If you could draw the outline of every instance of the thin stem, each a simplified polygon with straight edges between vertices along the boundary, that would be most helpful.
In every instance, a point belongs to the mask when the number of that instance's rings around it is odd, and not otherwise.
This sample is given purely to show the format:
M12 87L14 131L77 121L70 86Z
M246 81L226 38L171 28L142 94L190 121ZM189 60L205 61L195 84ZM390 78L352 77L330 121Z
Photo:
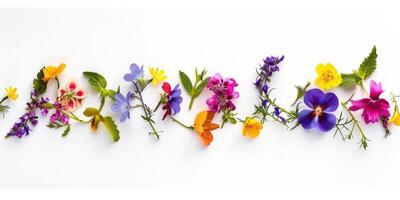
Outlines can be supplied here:
M195 97L193 96L192 95L189 106L189 110L191 110L194 102Z
M65 111L61 111L68 116L70 118L78 122L83 123L90 123L91 121L92 120L85 121L81 119L74 114L70 112L68 113L65 112Z
M183 127L188 129L192 130L195 128L193 126L189 126L181 122L175 118L171 116L171 117L173 121L174 122L175 122Z
M134 85L136 89L138 94L139 94L139 99L141 102L141 106L144 112L146 118L149 119L150 119L150 117L145 107L145 105L141 92L143 91L140 91L138 86L137 83L133 82ZM159 136L152 122L148 120L146 120L151 127L153 131L153 133L157 136L155 137L159 138Z
M367 97L369 95L368 92L364 86L363 81L362 81L360 85L360 86L362 90L365 94Z
M348 113L352 119L359 132L360 133L362 138L360 142L364 149L366 149L367 146L366 141L368 141L368 140L361 127L359 124L358 120L357 120L344 102L341 102L341 104L345 109Z
M293 114L282 107L278 105L273 101L270 99L269 95L265 95L265 97L268 101L269 103L273 105L273 106L278 108L283 112L287 114L289 116L294 117Z
M162 102L161 98L157 105L153 110L153 112L156 112L161 104Z
M100 113L102 110L104 106L105 102L105 97L103 96L102 95L101 102L100 106L98 110L100 110L98 112Z
M8 96L5 96L5 98L4 96L0 102L1 105L7 98L8 100Z
M60 87L60 83L58 77L55 78L55 79L57 83L57 89L61 88Z

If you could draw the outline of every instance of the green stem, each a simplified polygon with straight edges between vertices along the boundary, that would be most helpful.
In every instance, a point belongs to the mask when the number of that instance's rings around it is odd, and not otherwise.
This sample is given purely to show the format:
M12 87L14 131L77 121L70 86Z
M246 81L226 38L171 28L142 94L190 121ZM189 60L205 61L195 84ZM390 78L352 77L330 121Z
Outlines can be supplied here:
M174 122L175 122L183 127L188 129L192 130L195 128L193 126L189 126L183 123L171 116L171 117L173 121Z
M189 110L191 110L194 102L195 97L193 96L192 95L189 106Z
M8 96L5 96L5 98L4 96L0 102L1 105L7 98L8 100Z
M366 95L368 96L369 95L368 92L364 86L363 81L363 79L360 85L360 86L362 90L365 94Z
M103 96L102 95L101 102L100 106L98 110L100 111L98 111L100 114L104 106L105 102L105 97Z
M353 113L352 113L344 102L341 102L341 104L348 113L354 122L354 123L356 126L358 130L361 135L362 138L361 141L365 140L366 141L368 140L361 127L359 124L358 120L354 117ZM362 142L361 146L362 144L365 150L366 149L366 145L364 145Z
M285 113L289 116L292 117L296 117L293 115L294 114L288 111L282 107L278 105L273 101L270 99L269 95L265 95L266 100L267 99L270 104L271 104L275 107L279 108L280 110L281 111Z
M61 111L68 116L70 118L78 122L83 123L90 123L91 121L92 120L85 121L76 116L75 114L71 113L66 113L65 111Z
M58 77L55 78L55 79L57 83L57 89L61 88L60 87L60 83Z
M141 93L143 91L140 91L138 86L137 83L133 82L134 85L136 89L138 94L139 94L139 99L141 102L141 106L144 112L146 118L149 119L150 117L146 110L144 101ZM157 138L159 138L159 134L158 133L153 125L154 124L150 121L146 120L150 126Z

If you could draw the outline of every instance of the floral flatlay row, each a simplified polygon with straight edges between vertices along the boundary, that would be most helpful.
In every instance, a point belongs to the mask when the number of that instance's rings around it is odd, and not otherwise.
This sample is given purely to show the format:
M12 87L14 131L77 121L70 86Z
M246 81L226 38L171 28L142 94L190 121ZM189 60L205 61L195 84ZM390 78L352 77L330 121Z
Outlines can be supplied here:
M308 82L303 86L296 86L297 94L293 103L287 107L281 106L273 95L273 91L278 90L272 87L273 76L279 71L280 65L284 60L284 56L277 57L273 56L266 57L256 70L257 74L253 83L259 98L255 99L254 112L250 115L243 118L239 117L236 108L235 101L240 96L236 88L238 84L234 78L224 78L220 73L208 77L205 69L200 72L196 69L194 79L190 78L185 72L179 70L180 84L172 84L166 81L167 77L164 70L154 67L148 68L149 75L145 73L145 67L132 63L126 75L121 75L121 79L132 87L129 91L124 92L119 89L108 89L106 79L101 75L95 72L82 72L92 89L99 95L99 105L95 107L86 107L81 115L76 113L76 109L82 107L87 93L77 82L72 80L62 85L58 78L67 67L63 63L58 66L46 66L40 70L33 82L33 88L25 112L7 133L6 138L14 136L20 138L29 135L38 122L39 115L44 117L49 115L47 127L54 129L63 129L62 136L67 136L71 129L72 122L87 124L93 132L97 131L99 125L105 126L115 143L120 139L120 132L114 119L110 116L102 114L106 100L111 102L111 111L119 114L119 123L125 123L130 120L133 109L138 109L144 122L148 124L149 134L160 140L162 130L158 130L156 120L170 120L172 122L198 134L201 140L206 146L211 144L213 140L212 130L223 128L226 123L234 124L242 122L242 135L255 139L268 121L275 121L289 131L301 127L306 130L311 129L324 133L332 131L334 136L340 135L344 142L355 137L357 132L360 136L359 145L366 150L369 141L361 125L360 120L364 120L367 125L378 123L382 125L385 138L390 134L389 124L400 125L400 115L397 100L398 96L391 93L391 100L393 107L391 115L389 101L381 97L383 91L381 82L369 80L369 92L364 85L377 68L377 53L375 46L358 68L349 73L339 73L331 63L316 65L316 72L317 76L313 83ZM203 94L203 90L209 90L211 94L203 104L207 109L196 114L192 123L187 124L179 120L177 114L182 110L181 105L183 101L181 94L183 90L189 94L190 100L188 110L191 110L196 98ZM354 99L354 94L340 101L334 90L344 88L355 91L359 88L365 96L359 99ZM6 95L0 102L0 111L3 115L11 108L3 104L6 99L17 100L16 88L8 87L6 91ZM147 104L143 92L147 89L158 90L159 100L158 104L153 108ZM57 93L54 100L49 97L44 96L48 84L57 84ZM162 119L154 118L155 112L162 112ZM217 115L221 120L214 119ZM149 85L155 86L150 89ZM340 112L336 111L341 108Z

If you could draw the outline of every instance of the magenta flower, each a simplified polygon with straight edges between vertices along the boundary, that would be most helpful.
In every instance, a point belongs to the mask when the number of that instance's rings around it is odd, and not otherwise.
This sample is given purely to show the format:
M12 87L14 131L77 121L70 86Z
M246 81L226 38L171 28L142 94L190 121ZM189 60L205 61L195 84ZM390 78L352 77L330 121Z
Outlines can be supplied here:
M208 98L206 102L210 110L214 112L219 112L223 111L233 110L237 109L232 100L239 97L239 93L233 89L239 85L236 82L233 78L225 78L225 79L218 73L211 77L207 86L210 90L214 92L214 95L210 98Z
M352 105L348 108L352 111L356 111L360 109L363 109L362 117L363 115L364 119L364 120L367 124L371 122L374 123L378 122L381 119L385 119L389 118L390 115L389 108L390 107L388 101L382 98L379 98L380 96L384 91L383 91L381 83L376 83L375 81L371 80L370 85L370 93L369 98L365 98L358 100L351 100Z

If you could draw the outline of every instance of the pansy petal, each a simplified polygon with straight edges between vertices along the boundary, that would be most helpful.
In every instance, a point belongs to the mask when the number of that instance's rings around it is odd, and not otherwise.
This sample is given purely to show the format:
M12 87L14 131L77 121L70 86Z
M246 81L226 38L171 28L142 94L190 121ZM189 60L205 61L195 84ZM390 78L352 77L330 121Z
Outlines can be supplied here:
M135 75L129 74L125 74L124 76L124 80L128 82L133 81L135 77L133 76Z
M304 103L310 108L314 108L319 105L320 99L322 99L324 97L324 93L319 89L312 89L308 91L307 91L305 95L304 96Z
M326 93L322 99L320 101L320 105L324 110L325 111L330 112L335 112L339 105L339 101L337 97L334 93Z
M317 122L318 120L318 125L320 130L324 132L330 131L335 125L336 123L336 116L332 114L328 113L324 113L319 116Z
M169 83L168 82L164 82L162 86L163 91L168 94L172 93L171 92L171 87Z
M298 120L302 127L306 129L310 129L316 127L315 116L312 110L302 110L298 115Z

